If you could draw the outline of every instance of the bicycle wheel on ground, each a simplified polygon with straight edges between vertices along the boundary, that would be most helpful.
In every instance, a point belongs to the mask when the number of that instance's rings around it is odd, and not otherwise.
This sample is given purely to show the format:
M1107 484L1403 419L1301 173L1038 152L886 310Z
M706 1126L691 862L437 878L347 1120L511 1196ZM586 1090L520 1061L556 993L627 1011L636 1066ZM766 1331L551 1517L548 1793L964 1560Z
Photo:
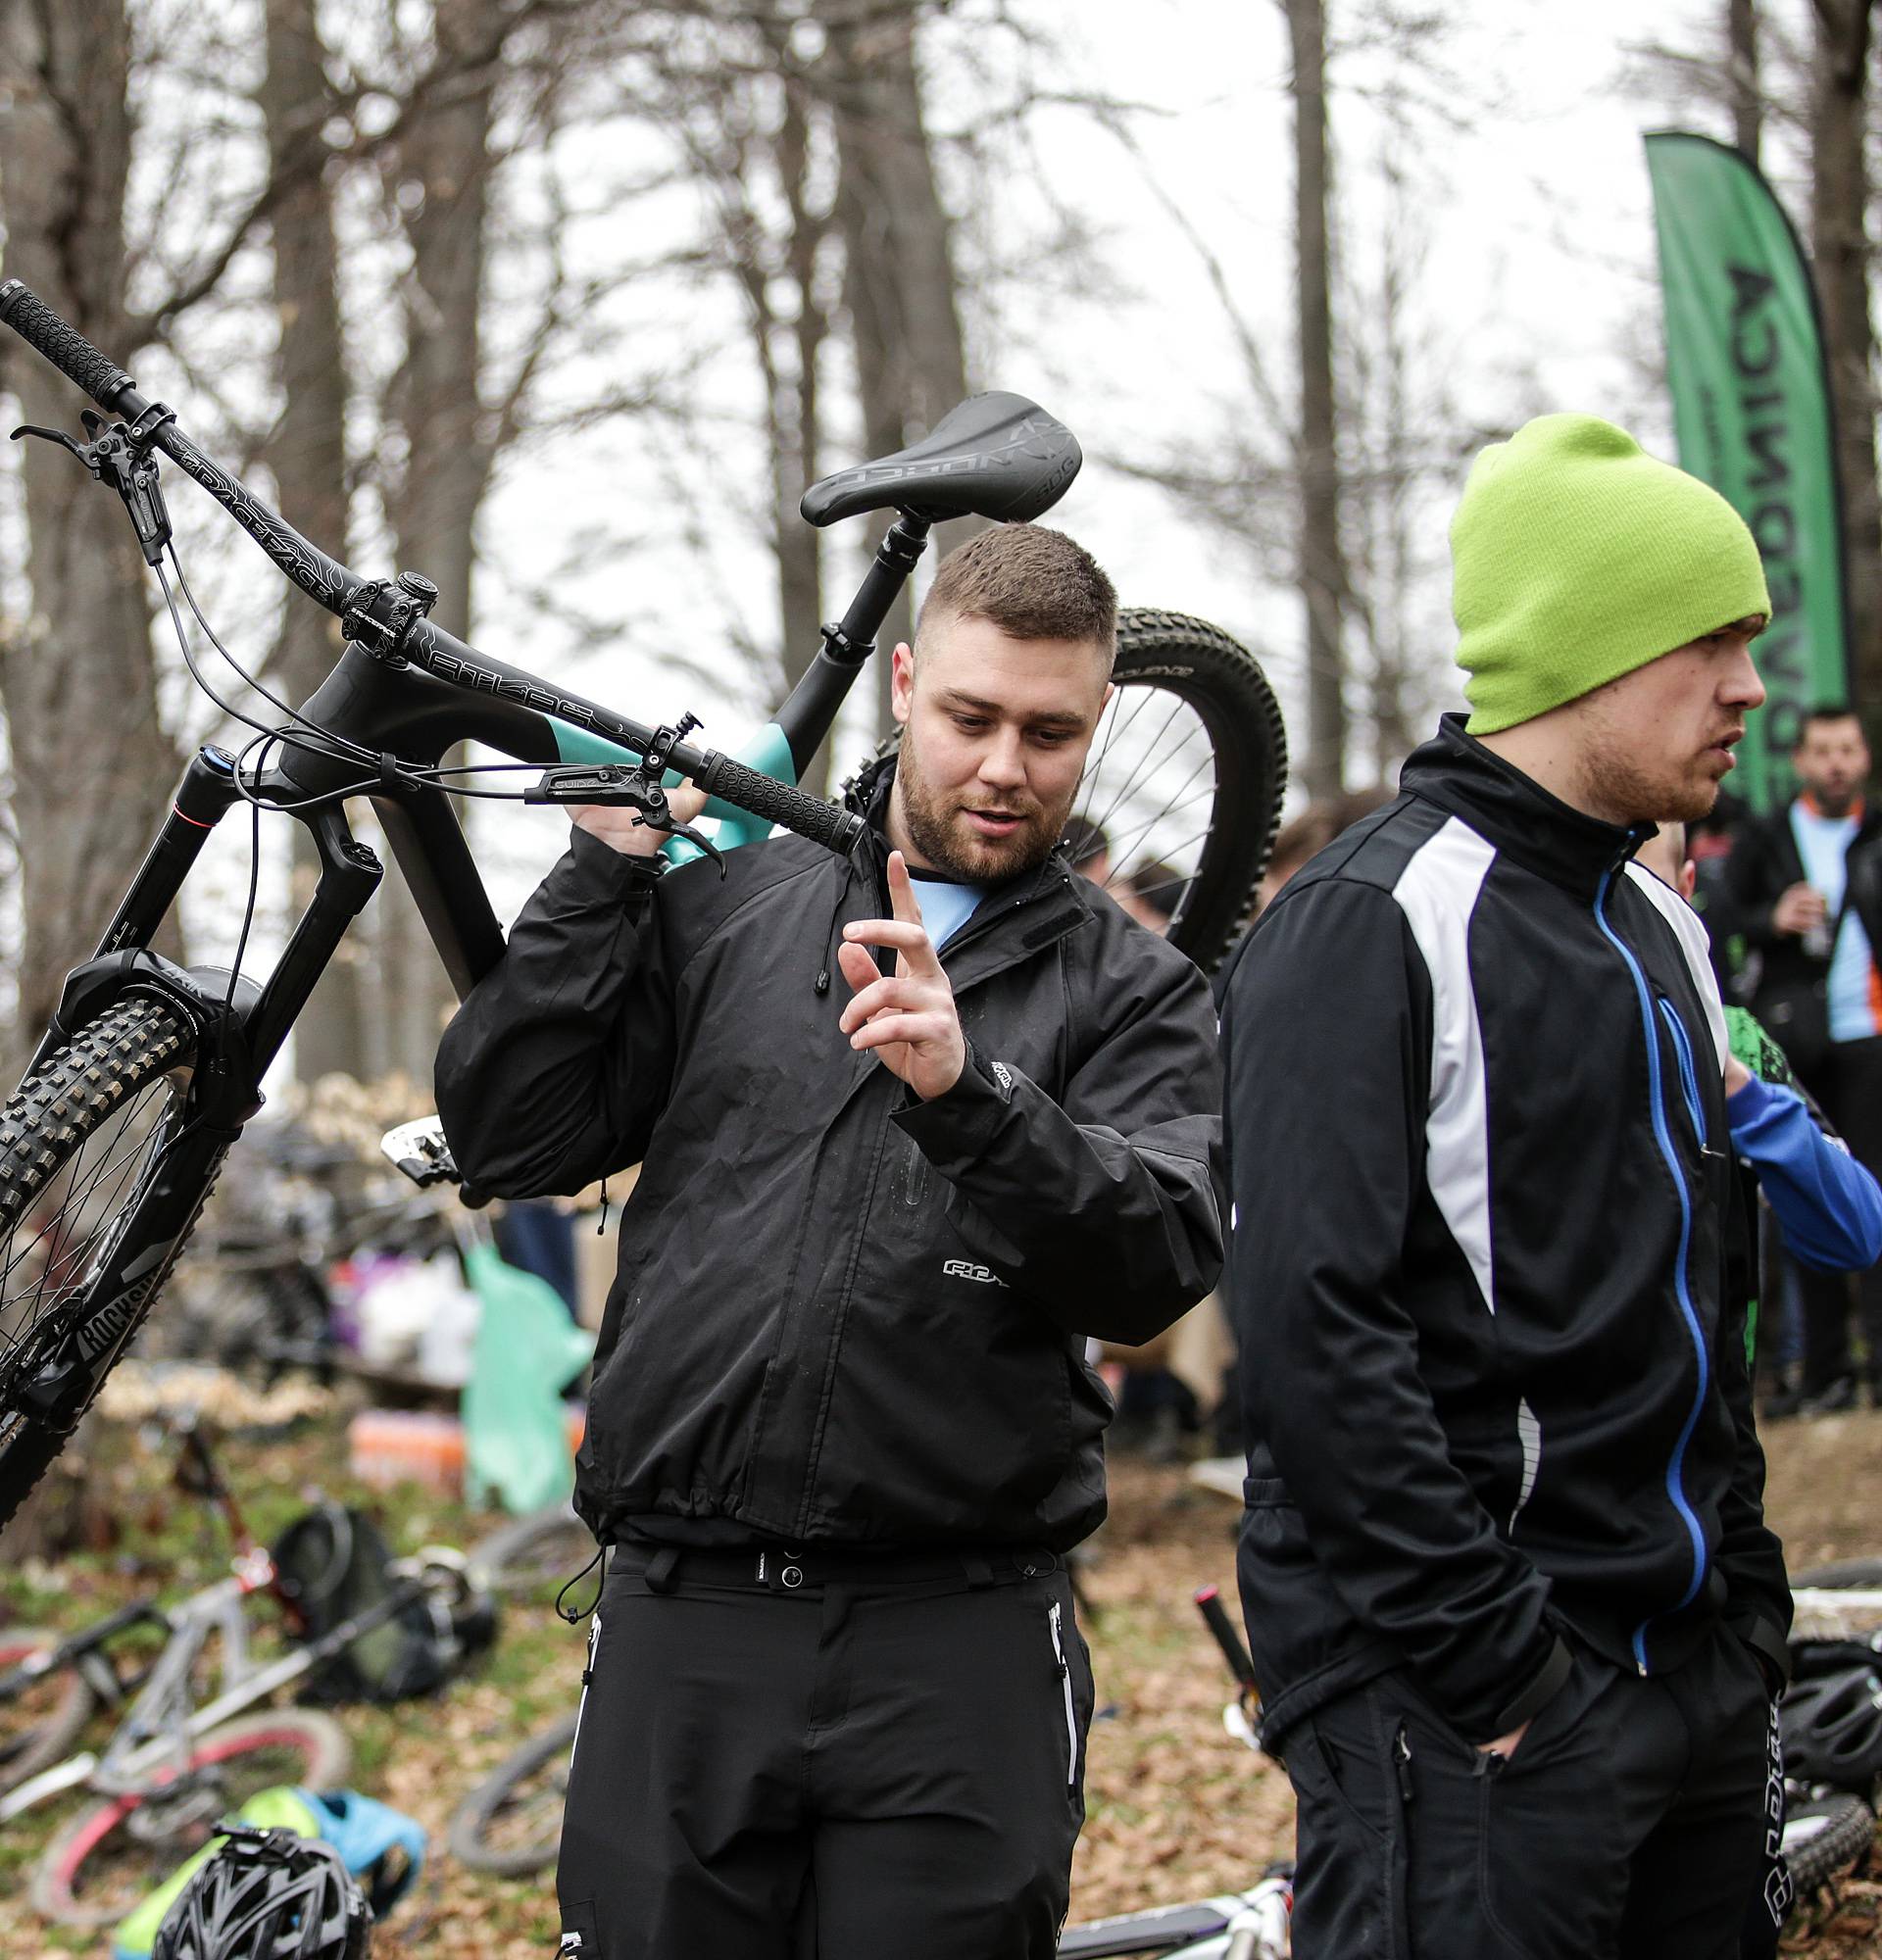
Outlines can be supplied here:
M1114 696L1096 732L1074 808L1075 861L1140 918L1167 920L1166 936L1207 971L1219 961L1245 922L1277 827L1286 778L1285 735L1277 702L1259 662L1231 637L1202 619L1161 611L1126 609L1119 613Z
M1876 1819L1869 1806L1856 1796L1835 1796L1792 1804L1788 1810L1783 1835L1783 1854L1800 1896L1817 1888L1868 1851L1874 1842Z
M62 1828L47 1846L31 1875L29 1895L34 1911L57 1924L93 1929L114 1925L213 1835L215 1826L262 1789L284 1784L320 1790L344 1786L351 1764L351 1748L343 1732L329 1717L303 1709L283 1709L236 1719L208 1733L192 1748L187 1769L139 1794L114 1797L90 1805Z
M75 1406L51 1419L25 1393L90 1312L100 1271L180 1130L196 1039L175 1009L152 998L130 997L112 1007L52 1055L0 1111L0 1525L4 1525L61 1449L120 1345L112 1341L90 1359L75 1354L74 1366L96 1366L96 1380L81 1381ZM155 1283L143 1286L129 1305L128 1325L142 1319L157 1290Z
M578 1713L573 1712L528 1740L464 1799L449 1824L448 1844L453 1855L470 1868L507 1877L526 1876L547 1868L557 1857Z
M474 1583L502 1594L529 1593L551 1586L559 1588L592 1562L597 1548L593 1535L569 1503L564 1503L535 1511L502 1528L470 1548L465 1557Z
M67 1757L97 1703L95 1693L74 1666L58 1666L38 1675L30 1672L29 1663L57 1647L61 1636L42 1630L10 1628L0 1631L0 1794Z
M1882 1558L1857 1557L1805 1569L1791 1576L1794 1609L1791 1642L1866 1640L1882 1631Z

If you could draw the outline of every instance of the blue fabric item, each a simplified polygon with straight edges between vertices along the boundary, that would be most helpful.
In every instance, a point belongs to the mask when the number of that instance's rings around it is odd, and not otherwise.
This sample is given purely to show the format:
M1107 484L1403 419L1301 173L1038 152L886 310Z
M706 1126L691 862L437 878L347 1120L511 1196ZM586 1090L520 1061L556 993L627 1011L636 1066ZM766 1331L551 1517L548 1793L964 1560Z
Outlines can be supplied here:
M1832 954L1827 989L1830 1031L1833 1042L1865 1039L1880 1033L1871 998L1872 952L1863 929L1853 910L1843 915ZM1847 879L1847 853L1861 818L1858 811L1835 820L1813 812L1799 799L1791 805L1790 824L1809 883L1823 895L1833 920L1843 905Z
M1781 1226L1788 1249L1801 1263L1817 1272L1860 1271L1882 1257L1882 1192L1873 1176L1840 1144L1823 1135L1802 1099L1793 1090L1753 1077L1726 1101L1733 1150L1752 1165Z
M416 1819L352 1789L318 1792L302 1789L297 1792L314 1810L320 1822L320 1835L335 1847L350 1872L361 1878L394 1849L404 1850L407 1865L389 1895L373 1886L371 1902L375 1915L382 1916L417 1881L424 1861L427 1834Z
M986 886L933 877L912 868L911 875L916 901L920 907L923 924L933 945L939 950L966 923L985 896Z
M577 1304L577 1267L572 1217L545 1200L511 1200L494 1221L493 1230L500 1253L507 1264L539 1277L552 1286L573 1315Z

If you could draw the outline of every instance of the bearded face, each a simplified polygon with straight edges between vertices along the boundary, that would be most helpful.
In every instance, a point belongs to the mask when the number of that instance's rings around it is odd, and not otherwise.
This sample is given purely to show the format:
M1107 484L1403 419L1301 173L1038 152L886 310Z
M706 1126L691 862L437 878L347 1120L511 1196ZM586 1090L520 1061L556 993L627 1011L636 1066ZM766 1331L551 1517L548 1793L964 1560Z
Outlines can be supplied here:
M924 623L919 661L905 647L896 648L892 706L903 732L889 817L891 839L913 862L975 883L997 883L1041 864L1065 830L1100 712L1109 694L1109 650L1085 642L1015 639L986 619L952 616Z

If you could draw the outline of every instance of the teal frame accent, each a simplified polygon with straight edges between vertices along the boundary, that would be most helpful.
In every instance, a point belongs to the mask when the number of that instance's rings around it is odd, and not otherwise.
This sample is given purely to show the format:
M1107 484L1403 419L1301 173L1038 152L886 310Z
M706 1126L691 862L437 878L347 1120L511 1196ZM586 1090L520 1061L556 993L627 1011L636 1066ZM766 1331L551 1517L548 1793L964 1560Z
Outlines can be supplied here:
M632 750L552 716L544 716L552 729L562 763L637 763L641 759ZM798 782L797 766L784 731L772 721L739 752L736 759L751 768L795 788ZM768 839L775 826L718 799L709 799L702 814L715 822L714 842L721 852ZM675 840L663 848L669 860L677 864L701 855L694 847ZM676 772L669 770L664 780L669 788L682 780Z

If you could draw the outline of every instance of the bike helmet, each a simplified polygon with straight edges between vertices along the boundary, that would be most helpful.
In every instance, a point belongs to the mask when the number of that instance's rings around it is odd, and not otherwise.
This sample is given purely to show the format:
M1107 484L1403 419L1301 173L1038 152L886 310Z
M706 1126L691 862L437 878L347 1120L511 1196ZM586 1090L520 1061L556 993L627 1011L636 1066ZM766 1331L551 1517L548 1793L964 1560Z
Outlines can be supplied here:
M239 1825L232 1827L223 1847L195 1875L162 1921L150 1960L365 1960L370 1948L372 1915L361 1890L332 1845L280 1829L262 1831Z
M1802 1783L1826 1785L1866 1796L1882 1772L1882 1678L1869 1666L1852 1666L1794 1683L1786 1691L1779 1708L1786 1773Z

